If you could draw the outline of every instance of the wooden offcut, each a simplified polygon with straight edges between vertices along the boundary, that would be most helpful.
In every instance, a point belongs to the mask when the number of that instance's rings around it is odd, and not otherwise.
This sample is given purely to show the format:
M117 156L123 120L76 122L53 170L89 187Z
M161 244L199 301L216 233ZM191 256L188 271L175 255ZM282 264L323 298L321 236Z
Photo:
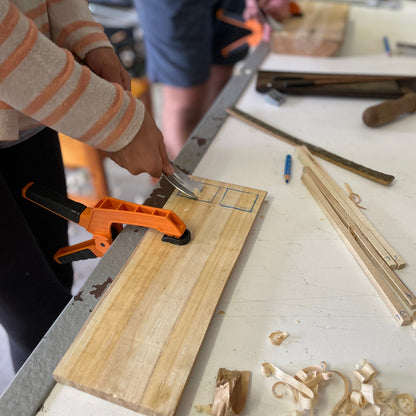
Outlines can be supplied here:
M284 21L282 30L273 33L272 42L272 48L273 52L278 53L296 55L317 56L328 57L336 54L341 46L344 39L347 25L349 10L349 6L347 3L327 2L305 2L298 2L302 10L302 17L290 17Z
M192 200L175 191L163 208L173 210L184 221L191 233L192 239L187 245L177 246L161 241L161 233L149 229L129 260L99 303L54 372L56 380L147 415L169 416L173 415L221 294L266 194L264 191L205 179L193 178L204 183L204 189L198 200Z

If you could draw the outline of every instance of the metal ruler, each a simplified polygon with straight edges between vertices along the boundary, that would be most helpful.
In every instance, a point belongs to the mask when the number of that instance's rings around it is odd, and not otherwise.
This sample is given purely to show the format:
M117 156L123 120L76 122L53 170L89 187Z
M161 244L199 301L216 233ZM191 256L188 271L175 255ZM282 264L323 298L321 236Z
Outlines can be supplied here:
M63 311L14 378L9 386L0 397L0 416L29 416L34 415L39 411L55 384L53 376L53 371L69 347L94 308L106 288L118 274L145 233L146 229L141 227L127 226L111 246L80 291L71 301ZM175 161L177 165L187 172L191 174L214 139L227 117L226 108L234 105L244 91L269 51L269 46L265 43L261 43L248 57L243 65L225 87L211 108L198 125L188 140L184 148ZM162 179L160 185L144 203L156 207L162 207L174 189Z

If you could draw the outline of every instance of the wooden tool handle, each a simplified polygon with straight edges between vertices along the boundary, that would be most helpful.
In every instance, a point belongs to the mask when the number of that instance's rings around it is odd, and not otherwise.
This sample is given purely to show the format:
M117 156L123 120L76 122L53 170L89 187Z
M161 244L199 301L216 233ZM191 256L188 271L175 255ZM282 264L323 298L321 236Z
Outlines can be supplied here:
M398 99L394 100L389 100L375 106L373 106L365 110L362 117L364 123L370 127L377 127L388 123L392 121L402 114L407 113L411 113L416 111L416 93L409 93Z

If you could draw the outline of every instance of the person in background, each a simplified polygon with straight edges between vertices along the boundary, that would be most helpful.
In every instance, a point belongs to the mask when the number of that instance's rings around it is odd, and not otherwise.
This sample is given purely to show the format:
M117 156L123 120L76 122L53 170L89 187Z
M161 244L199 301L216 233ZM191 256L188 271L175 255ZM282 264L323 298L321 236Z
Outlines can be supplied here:
M60 193L66 193L65 178L57 131L102 150L117 163L134 175L145 171L158 178L162 172L173 173L164 144L162 134L144 108L143 104L131 95L129 76L120 63L100 25L95 22L89 11L87 2L75 0L0 0L0 228L2 235L0 242L0 323L8 334L14 367L17 371L71 298L72 266L54 263L53 256L58 249L68 244L67 221L24 199L21 195L22 188L30 181L38 182Z
M160 0L156 1L134 0L140 24L143 30L146 55L147 76L151 82L161 83L163 99L162 127L169 156L172 160L176 157L197 124L232 75L233 67L235 63L245 58L249 47L239 49L226 58L221 55L221 49L233 41L233 28L215 19L216 11L220 8L228 12L242 16L246 19L257 19L264 24L264 39L268 42L271 32L270 27L265 21L264 16L268 15L281 22L289 13L289 0Z

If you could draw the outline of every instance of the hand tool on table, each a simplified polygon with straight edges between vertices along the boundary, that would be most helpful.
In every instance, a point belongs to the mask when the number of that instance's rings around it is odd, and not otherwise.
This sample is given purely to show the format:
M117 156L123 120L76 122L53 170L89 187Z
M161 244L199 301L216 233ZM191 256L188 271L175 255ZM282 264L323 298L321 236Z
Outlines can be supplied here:
M378 127L388 123L407 113L414 113L416 110L416 92L410 92L395 100L389 100L374 106L370 107L364 111L362 118L365 124L370 127Z
M40 184L29 182L22 190L23 197L52 212L83 227L94 235L92 239L81 243L59 249L53 258L59 263L64 263L103 256L116 237L123 230L123 224L136 225L155 229L165 234L161 240L178 245L186 245L191 239L190 233L180 218L172 211L128 202L109 197L102 198L94 207L89 207L68 198Z
M416 91L416 78L409 76L387 75L334 74L272 71L258 71L256 90L261 93L266 93L273 88L278 90L286 94L328 96L364 98L377 98L392 99L399 98L408 92Z

